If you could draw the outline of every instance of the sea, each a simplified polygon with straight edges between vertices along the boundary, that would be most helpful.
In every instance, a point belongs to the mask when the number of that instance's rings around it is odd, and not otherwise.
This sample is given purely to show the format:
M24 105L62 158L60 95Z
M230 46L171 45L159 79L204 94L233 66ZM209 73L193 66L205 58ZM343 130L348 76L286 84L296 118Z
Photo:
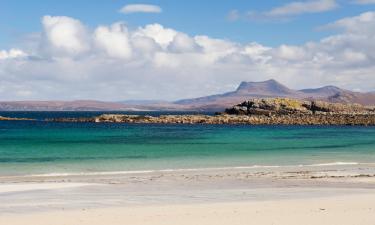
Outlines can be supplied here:
M194 170L216 168L243 168L300 166L354 165L358 164L375 163L375 126L298 126L254 125L154 124L98 123L48 122L44 119L67 117L72 118L96 116L105 112L0 112L0 116L37 119L33 121L0 121L0 176L46 175L57 174L109 174L139 172L185 170ZM137 114L152 115L156 116L162 114L196 114L196 112L137 112ZM134 112L110 112L113 113L134 114Z

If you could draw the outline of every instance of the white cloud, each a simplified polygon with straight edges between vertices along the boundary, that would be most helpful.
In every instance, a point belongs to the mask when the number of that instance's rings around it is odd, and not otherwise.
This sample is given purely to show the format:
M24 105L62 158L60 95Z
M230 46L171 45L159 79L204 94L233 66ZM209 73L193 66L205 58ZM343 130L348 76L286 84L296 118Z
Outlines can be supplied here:
M133 35L136 37L148 37L152 39L163 47L165 48L166 47L172 42L174 38L177 33L178 32L172 29L166 28L159 24L149 24L144 27L140 27Z
M214 53L229 54L235 51L236 51L237 47L235 43L226 40L218 39L214 39L204 35L200 35L195 37L195 41L198 42L196 43L203 47L203 50L207 53Z
M320 13L334 10L339 6L336 0L308 0L304 1L297 1L291 2L281 6L273 8L267 11L249 11L242 13L237 10L232 10L228 13L227 18L230 21L235 21L241 19L259 21L272 21L283 22L288 21L292 18L299 15L306 14Z
M326 28L337 28L347 30L345 31L349 33L364 34L371 33L375 34L375 30L370 28L374 27L375 23L375 12L367 12L363 13L358 16L347 18L342 19L335 22L327 25Z
M122 8L120 10L121 13L129 14L134 13L161 13L162 11L161 7L157 6L158 5L144 4L128 4L130 5L126 5Z
M197 44L194 39L183 33L180 32L176 34L173 39L168 46L169 46L169 50L170 50L173 52L181 52L179 53L193 52L197 51L200 47Z
M358 4L366 5L367 4L375 4L375 0L354 0L353 3Z
M91 30L77 20L69 17L44 17L42 21L43 25L42 37L32 39L37 42L29 46L40 46L25 50L21 48L0 51L0 94L2 100L39 99L90 99L111 100L159 98L167 100L207 95L231 90L242 81L256 81L273 78L295 88L300 88L332 84L351 89L375 90L374 74L375 70L375 12L367 12L360 15L336 21L326 26L327 29L335 29L337 33L315 42L309 42L303 45L283 45L276 47L270 47L254 42L243 44L202 35L192 36L158 24L151 24L131 30L123 23L117 23L107 26L99 26Z
M161 51L162 48L161 47L158 43L155 42L155 40L149 37L141 36L137 36L137 35L131 37L131 43L133 47L133 50L136 51L144 56L152 54L157 51Z
M42 18L42 22L44 29L44 36L48 45L49 46L43 46L45 51L55 51L53 54L57 52L63 54L75 55L83 53L89 49L89 45L87 41L86 34L86 30L80 21L69 17L61 16L45 16Z
M307 1L298 1L289 3L283 6L274 8L269 11L264 13L267 16L277 17L282 16L290 16L308 13L316 13L329 11L334 9L338 7L338 6L335 0L311 0Z
M26 53L19 49L10 49L9 51L3 50L0 51L0 60L9 59L13 59L26 57L27 55Z
M113 57L122 58L126 59L131 57L132 51L131 47L129 42L128 31L125 25L121 23L114 23L111 27L101 26L96 29L94 33L94 39L99 48L103 49L109 56Z
M278 59L292 61L300 61L306 58L306 53L303 48L295 46L281 45L281 46L273 50L273 56Z

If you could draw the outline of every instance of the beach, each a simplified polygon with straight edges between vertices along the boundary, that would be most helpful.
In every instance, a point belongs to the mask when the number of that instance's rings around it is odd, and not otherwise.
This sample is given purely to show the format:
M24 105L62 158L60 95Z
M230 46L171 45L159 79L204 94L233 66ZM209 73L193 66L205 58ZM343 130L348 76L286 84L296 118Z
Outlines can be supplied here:
M282 224L294 225L303 224L309 225L318 224L334 224L351 225L355 224L366 225L371 225L375 223L373 202L375 201L374 195L357 196L302 200L269 201L258 203L247 202L233 203L195 204L183 205L151 206L127 208L111 208L87 210L76 210L29 214L25 215L9 216L2 217L0 224L9 224L20 225L27 224L32 220L34 224L47 225L52 224L61 225L66 224L99 225L109 224L118 225L122 224L145 225L170 225L179 224L183 225L196 224L213 224L217 225L226 224L240 225L247 224L257 224L261 225Z
M375 128L354 126L270 126L173 124L80 123L62 122L46 122L39 119L45 117L46 112L26 113L36 121L0 121L0 225L33 224L59 225L134 224L202 224L206 225L229 224L328 224L373 225L375 218L374 204L375 196ZM71 117L72 112L47 113L51 117ZM74 111L76 117L83 115Z
M107 224L250 224L371 224L375 223L375 174L373 165L338 165L272 168L224 168L191 170L143 171L126 173L60 174L1 177L0 196L2 203L0 207L0 224L9 225L28 224L29 220L36 224L90 224L94 225Z

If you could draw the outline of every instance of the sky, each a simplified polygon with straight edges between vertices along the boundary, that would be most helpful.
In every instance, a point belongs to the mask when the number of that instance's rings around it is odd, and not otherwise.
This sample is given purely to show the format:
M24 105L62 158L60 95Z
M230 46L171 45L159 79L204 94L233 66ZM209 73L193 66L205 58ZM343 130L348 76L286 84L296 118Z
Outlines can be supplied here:
M91 99L113 101L136 99L155 99L172 100L202 96L233 90L242 81L260 81L273 78L294 89L334 85L357 91L375 91L375 0L278 0L258 1L240 0L232 1L194 0L186 1L164 0L156 1L90 0L35 0L31 1L11 0L0 0L0 100L62 100Z

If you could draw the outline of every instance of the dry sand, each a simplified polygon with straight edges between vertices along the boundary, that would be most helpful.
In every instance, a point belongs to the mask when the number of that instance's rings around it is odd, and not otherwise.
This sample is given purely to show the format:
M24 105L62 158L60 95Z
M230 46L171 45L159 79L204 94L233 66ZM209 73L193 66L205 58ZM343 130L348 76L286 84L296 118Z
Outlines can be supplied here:
M29 214L5 215L0 217L0 225L24 225L28 224L43 225L122 225L126 224L133 225L196 225L200 224L209 225L247 225L251 224L258 225L334 225L375 225L375 195L350 195L352 196L331 197L311 199L286 200L255 202L216 203L204 204L167 205L163 206L142 206L118 208L86 209L33 213Z

